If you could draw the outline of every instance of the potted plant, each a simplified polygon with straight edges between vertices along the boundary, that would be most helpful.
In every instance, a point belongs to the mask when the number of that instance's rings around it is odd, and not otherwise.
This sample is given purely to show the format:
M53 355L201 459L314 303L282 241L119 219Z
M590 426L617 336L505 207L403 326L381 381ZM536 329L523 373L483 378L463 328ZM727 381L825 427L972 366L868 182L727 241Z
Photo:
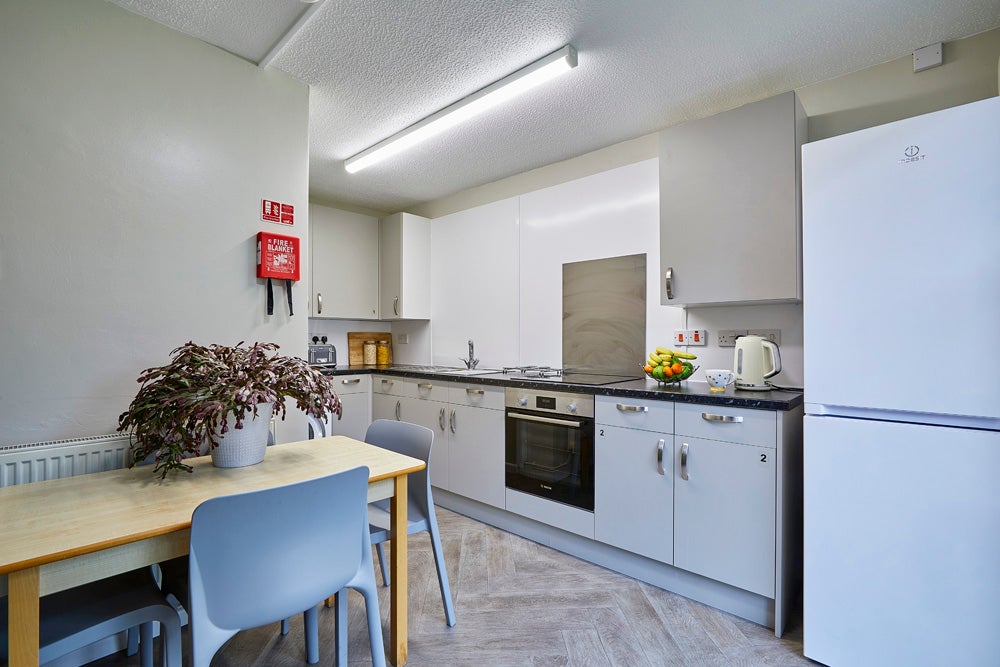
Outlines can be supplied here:
M247 348L242 341L235 346L211 345L207 347L188 342L172 351L169 365L144 370L137 380L142 386L126 411L119 416L118 432L128 432L132 439L132 464L152 457L156 465L153 471L163 478L171 469L193 470L182 459L203 454L206 442L216 464L228 467L259 462L263 457L272 410L284 420L286 396L294 398L299 409L321 419L341 412L341 404L330 379L311 367L302 359L278 355L276 343L255 343ZM234 430L247 428L254 419L264 421L258 459L245 463L228 464L216 462L215 454L222 440Z

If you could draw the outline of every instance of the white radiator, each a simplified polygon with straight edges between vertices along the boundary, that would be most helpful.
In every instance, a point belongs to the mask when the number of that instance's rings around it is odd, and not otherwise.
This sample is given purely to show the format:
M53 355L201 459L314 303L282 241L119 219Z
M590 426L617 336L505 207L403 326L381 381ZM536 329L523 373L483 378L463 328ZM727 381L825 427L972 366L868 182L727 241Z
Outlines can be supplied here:
M113 434L75 439L0 446L0 487L8 486L122 468L128 464L130 440L127 435Z

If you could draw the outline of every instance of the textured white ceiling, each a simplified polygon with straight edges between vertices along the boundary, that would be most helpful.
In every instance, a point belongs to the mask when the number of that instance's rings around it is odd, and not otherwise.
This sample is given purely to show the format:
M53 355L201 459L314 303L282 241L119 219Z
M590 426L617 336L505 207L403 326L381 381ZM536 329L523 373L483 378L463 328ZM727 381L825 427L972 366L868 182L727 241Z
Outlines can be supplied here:
M957 39L1000 26L1000 0L829 0L822 2L779 0L325 0L269 65L310 84L310 191L313 198L389 212L578 155L673 125L901 57L927 44ZM258 63L310 6L296 0L111 0L117 5ZM343 170L344 159L568 43L578 48L579 67L559 79L390 160L352 175Z

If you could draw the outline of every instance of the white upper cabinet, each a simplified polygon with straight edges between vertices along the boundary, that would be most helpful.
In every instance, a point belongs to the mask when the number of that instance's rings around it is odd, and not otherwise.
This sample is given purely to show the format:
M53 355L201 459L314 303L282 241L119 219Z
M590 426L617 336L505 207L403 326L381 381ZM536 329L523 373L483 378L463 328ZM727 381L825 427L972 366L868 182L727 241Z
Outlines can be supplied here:
M431 249L430 244L430 221L426 218L406 213L397 213L382 219L379 224L379 250L380 316L382 320L403 319L430 319L430 279Z
M468 341L473 339L480 368L494 368L517 363L518 318L517 305L517 227L518 203L515 197L434 219L431 224L432 249L434 260L431 267L431 279L434 364L461 366L460 360L468 356Z
M660 298L663 305L692 305L761 302L793 302L801 299L801 251L800 148L806 136L806 115L793 91L706 118L667 128L660 133Z
M372 319L377 318L378 296L379 222L377 218L318 205L310 204L309 211L310 233L311 275L310 317Z

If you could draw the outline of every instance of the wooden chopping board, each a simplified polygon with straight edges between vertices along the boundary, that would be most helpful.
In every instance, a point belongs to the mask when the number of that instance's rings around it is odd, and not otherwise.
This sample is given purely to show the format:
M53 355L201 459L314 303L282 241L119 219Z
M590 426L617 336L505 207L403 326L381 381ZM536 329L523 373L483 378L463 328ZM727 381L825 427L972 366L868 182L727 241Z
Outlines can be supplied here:
M389 364L392 364L393 357L392 344L392 336L391 332L348 332L347 337L348 341L349 363L350 366L360 366L364 365L363 354L363 345L365 341L387 342L389 349Z

